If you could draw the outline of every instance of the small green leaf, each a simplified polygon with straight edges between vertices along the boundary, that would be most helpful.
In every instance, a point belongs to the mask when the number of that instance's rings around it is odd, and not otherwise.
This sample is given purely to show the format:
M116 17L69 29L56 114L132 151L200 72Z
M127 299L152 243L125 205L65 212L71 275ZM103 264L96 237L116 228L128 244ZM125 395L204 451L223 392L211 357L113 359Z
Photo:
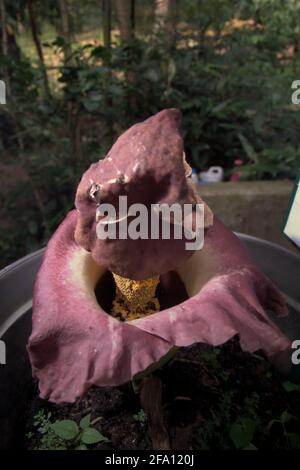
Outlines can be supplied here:
M155 69L151 68L145 72L145 78L154 83L157 83L160 79L158 72Z
M241 418L241 423L243 427L248 433L253 435L256 427L256 424L254 420L250 418L246 417L242 417L244 418Z
M137 414L133 415L133 418L137 421L142 422L140 423L144 423L146 422L148 418L146 413L141 409Z
M283 387L287 392L298 391L299 391L300 386L289 381L287 381L283 383Z
M52 428L56 435L61 438L65 440L72 440L78 435L79 431L78 427L75 421L71 420L60 420L62 421L57 421L51 425Z
M256 152L253 147L248 140L242 133L238 133L238 137L243 148L245 152L249 159L253 161L254 163L258 163L258 156Z
M237 449L241 449L245 448L249 446L252 440L254 433L256 425L252 419L248 418L242 418L239 422L232 425L230 429L230 437L234 444Z
M99 109L99 102L94 99L85 99L83 102L84 107L90 112L97 111L95 110Z
M39 426L41 427L38 427L37 431L38 429L38 433L39 431L41 434L45 434L47 432L47 428L43 426Z
M95 429L89 427L83 430L81 437L81 441L85 444L93 444L101 442L106 442L109 440L104 436L101 433Z
M234 444L237 449L241 449L247 446L250 442L247 435L246 436L243 427L239 424L235 424L231 426L230 431L230 437Z
M89 413L88 415L81 419L80 424L81 429L83 429L83 430L89 427L91 419L91 415Z

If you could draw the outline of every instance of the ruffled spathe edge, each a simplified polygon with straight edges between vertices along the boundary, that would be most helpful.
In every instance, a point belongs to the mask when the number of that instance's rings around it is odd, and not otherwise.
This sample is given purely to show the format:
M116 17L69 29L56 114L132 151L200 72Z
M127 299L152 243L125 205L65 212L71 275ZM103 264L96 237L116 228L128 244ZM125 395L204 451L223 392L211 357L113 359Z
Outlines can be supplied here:
M281 315L286 313L286 308L280 295L274 286L257 268L251 261L239 240L217 220L207 233L204 249L192 256L178 272L189 288L191 297L181 304L141 319L129 322L121 322L104 312L97 302L94 292L94 287L104 270L95 263L90 254L76 244L74 237L77 213L72 210L56 231L49 243L36 282L34 296L32 333L29 340L28 349L34 376L39 379L40 396L56 403L73 402L84 394L92 385L103 386L115 386L126 382L168 353L173 346L188 346L196 342L201 342L216 346L222 344L238 333L243 350L251 352L260 349L270 356L289 348L290 342L269 318L264 309L270 309ZM189 280L189 273L193 274L194 281Z

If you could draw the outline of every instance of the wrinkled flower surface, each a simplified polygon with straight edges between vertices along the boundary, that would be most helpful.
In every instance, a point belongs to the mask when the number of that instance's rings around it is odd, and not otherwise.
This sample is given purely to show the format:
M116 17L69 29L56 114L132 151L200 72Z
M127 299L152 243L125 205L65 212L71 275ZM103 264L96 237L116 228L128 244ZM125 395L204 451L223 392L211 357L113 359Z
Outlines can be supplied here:
M34 376L39 379L40 396L57 403L74 401L81 396L92 386L115 386L131 380L137 374L158 361L175 346L182 347L201 342L216 346L222 344L238 333L242 349L246 351L262 350L269 356L288 349L291 343L271 321L265 311L269 309L280 315L286 314L286 307L280 295L269 279L259 271L236 236L211 214L209 208L204 209L206 230L204 248L194 252L186 252L183 240L99 240L96 235L96 208L100 202L115 202L118 195L127 195L130 203L141 202L147 205L158 202L175 203L202 202L190 181L190 170L184 159L182 138L180 132L180 113L175 110L166 110L140 124L134 126L121 136L105 159L93 165L84 175L79 185L76 198L76 210L69 213L48 244L36 282L34 294L32 332L29 340L28 349ZM107 270L132 279L144 279L159 274L163 283L165 273L176 271L185 286L187 298L170 307L143 318L126 322L114 318L100 306L95 294L96 287Z

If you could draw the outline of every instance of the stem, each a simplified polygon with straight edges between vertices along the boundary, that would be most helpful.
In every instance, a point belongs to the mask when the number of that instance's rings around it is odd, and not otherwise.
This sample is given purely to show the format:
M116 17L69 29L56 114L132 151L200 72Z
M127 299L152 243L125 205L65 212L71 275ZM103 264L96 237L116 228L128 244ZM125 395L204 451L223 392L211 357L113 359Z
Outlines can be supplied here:
M164 422L162 399L162 385L161 380L156 377L148 376L142 380L142 386L140 395L141 405L148 417L150 434L152 442L152 446L154 450L170 450L170 443L168 434Z

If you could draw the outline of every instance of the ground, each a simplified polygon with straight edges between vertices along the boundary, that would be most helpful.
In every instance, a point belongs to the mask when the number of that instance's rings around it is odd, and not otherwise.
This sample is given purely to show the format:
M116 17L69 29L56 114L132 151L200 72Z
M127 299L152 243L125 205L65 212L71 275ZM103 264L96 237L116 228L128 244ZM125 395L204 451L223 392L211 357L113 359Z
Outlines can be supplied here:
M180 350L176 357L154 374L162 381L163 397L163 419L170 438L171 449L232 449L236 448L265 449L277 449L300 448L300 387L280 375L261 354L254 355L242 352L239 346L238 339L234 338L222 347L214 348L199 344ZM130 383L119 387L107 388L92 388L83 399L72 405L54 405L41 400L37 396L37 388L28 409L25 432L30 437L24 439L24 447L29 448L42 448L42 435L33 424L35 415L43 409L45 414L51 411L51 420L71 419L79 423L84 416L91 414L91 424L108 440L88 447L100 449L125 450L152 449L152 445L147 417L141 409L139 397ZM72 448L72 443L68 442L68 448Z

